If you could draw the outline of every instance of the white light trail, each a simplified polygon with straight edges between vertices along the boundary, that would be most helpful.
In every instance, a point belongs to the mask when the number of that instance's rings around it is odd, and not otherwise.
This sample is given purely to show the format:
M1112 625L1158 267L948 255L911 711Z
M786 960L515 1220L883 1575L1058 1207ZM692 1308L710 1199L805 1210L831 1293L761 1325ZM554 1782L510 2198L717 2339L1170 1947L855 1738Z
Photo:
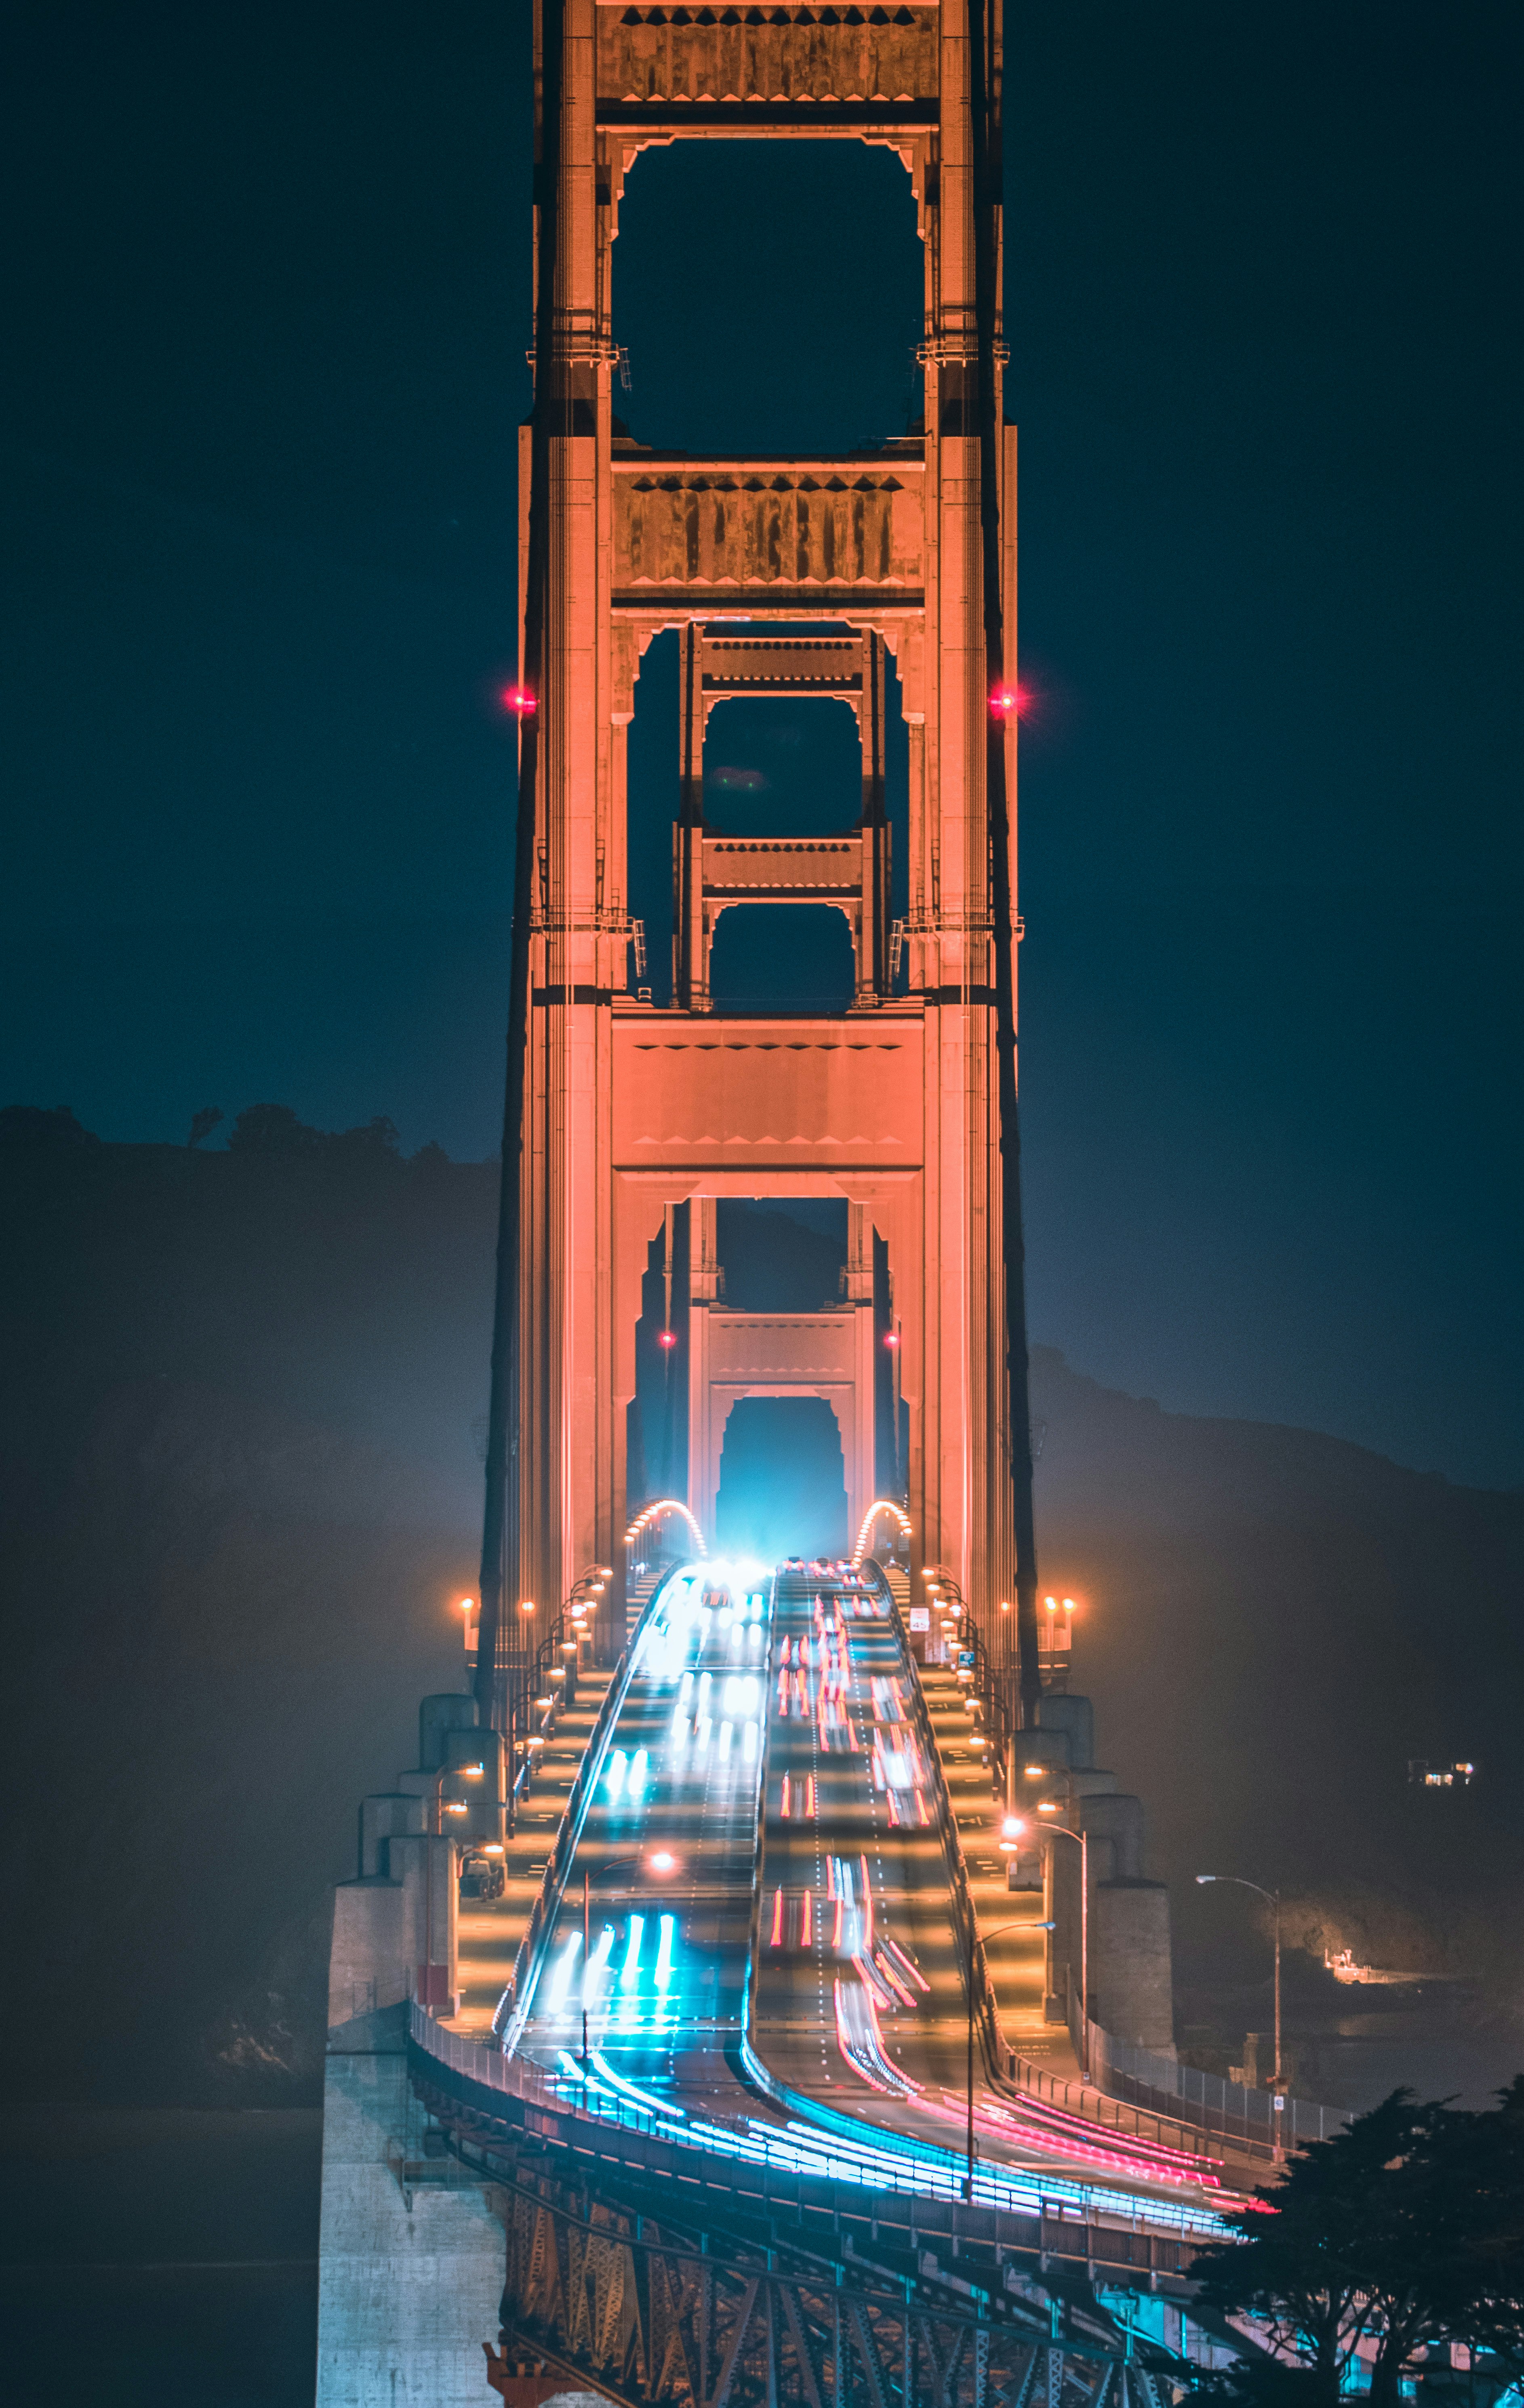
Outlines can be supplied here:
M582 1943L580 1931L574 1930L568 1937L553 1971L547 2002L550 2014L557 2014L563 2006L575 1964Z
M633 1913L629 1921L626 1951L620 1979L620 1987L625 1990L634 1986L638 1980L640 1953L644 1926L644 1916Z

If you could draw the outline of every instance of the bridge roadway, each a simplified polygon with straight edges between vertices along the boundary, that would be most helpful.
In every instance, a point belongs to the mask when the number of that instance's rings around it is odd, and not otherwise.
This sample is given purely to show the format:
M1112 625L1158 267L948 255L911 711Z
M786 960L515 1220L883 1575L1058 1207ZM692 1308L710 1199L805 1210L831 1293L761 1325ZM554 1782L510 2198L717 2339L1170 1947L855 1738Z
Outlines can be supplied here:
M914 1711L912 1670L886 1594L836 1570L694 1564L667 1582L641 1627L636 1656L536 1972L506 2033L509 2051L542 2071L568 2103L604 2114L622 2101L694 2138L743 2131L777 2161L829 2134L833 2160L893 2168L895 2183L953 2200L961 2193L966 2127L967 2005L961 1954L951 1921L940 1770L929 1762ZM1201 2161L1055 2111L989 2079L976 2056L976 2200L1030 2207L1041 2197L1080 2214L1205 2238L1223 2197ZM1000 1998L1005 2028L1041 2029L1043 1950L1038 1897L1014 1894L1007 1948Z

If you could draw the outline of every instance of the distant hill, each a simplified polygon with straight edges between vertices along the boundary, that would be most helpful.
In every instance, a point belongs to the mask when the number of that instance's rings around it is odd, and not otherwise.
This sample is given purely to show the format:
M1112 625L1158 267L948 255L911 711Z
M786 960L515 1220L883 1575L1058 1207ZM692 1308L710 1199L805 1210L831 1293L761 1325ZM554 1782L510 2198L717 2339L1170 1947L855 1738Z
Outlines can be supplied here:
M12 1789L0 1861L11 1945L0 1965L13 2094L160 2101L318 2092L328 1885L351 1871L357 1799L414 1757L419 1695L461 1681L459 1595L476 1589L481 1482L471 1425L485 1408L497 1168L394 1158L384 1147L205 1154L177 1148L0 1141L0 1613L13 1709L6 1773Z
M10 1946L1 1970L13 2095L154 2100L317 2096L328 1885L350 1870L356 1800L412 1756L418 1696L461 1678L457 1596L475 1586L497 1168L398 1156L384 1125L311 1145L280 1124L230 1152L100 1144L51 1115L0 1120L0 1610L12 1706L2 1869ZM1192 1872L1238 1870L1294 1891L1307 1937L1485 1969L1495 2000L1518 1999L1524 1828L1516 1729L1524 1691L1524 1500L1462 1490L1304 1431L1186 1418L1102 1389L1042 1349L1033 1365L1044 1584L1080 1597L1075 1680L1095 1697L1104 1757L1147 1799L1155 1865L1174 1881L1185 1962L1222 1945ZM759 1211L726 1235L732 1301L824 1301L834 1282L830 1243ZM1407 1757L1472 1756L1481 1785L1442 1799L1406 1786Z
M1496 2000L1524 1997L1524 1788L1517 1730L1524 1703L1524 1498L1471 1490L1402 1468L1347 1442L1293 1428L1183 1416L1102 1388L1042 1348L1033 1362L1033 1416L1047 1423L1036 1478L1042 1585L1081 1597L1075 1684L1095 1696L1103 1756L1147 1801L1155 1867L1174 1882L1182 1968L1221 1945L1221 1907L1194 1887L1196 1871L1235 1872L1283 1889L1297 1902L1290 1919L1314 1947L1352 1945L1363 1961L1485 1976ZM1460 1757L1478 1765L1475 1787L1443 1795L1409 1785L1408 1760Z

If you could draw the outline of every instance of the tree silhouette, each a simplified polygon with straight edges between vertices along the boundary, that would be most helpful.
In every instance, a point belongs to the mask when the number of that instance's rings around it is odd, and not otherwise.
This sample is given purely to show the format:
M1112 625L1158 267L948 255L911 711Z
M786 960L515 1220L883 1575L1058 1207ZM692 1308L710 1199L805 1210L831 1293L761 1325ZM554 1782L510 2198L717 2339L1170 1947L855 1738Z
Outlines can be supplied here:
M1293 2159L1284 2181L1224 2218L1241 2238L1200 2252L1191 2266L1204 2308L1253 2324L1264 2352L1203 2386L1262 2408L1334 2408L1350 2360L1364 2344L1374 2408L1395 2408L1403 2380L1432 2347L1456 2341L1497 2358L1507 2371L1524 2367L1524 2083L1521 2076L1492 2111L1474 2114L1438 2103L1419 2104L1403 2088L1331 2140L1311 2144Z
M225 1117L221 1108L208 1106L198 1109L192 1116L187 1141L188 1150L194 1150Z
M229 1140L229 1152L312 1156L317 1154L324 1140L320 1130L302 1123L289 1106L266 1103L249 1106L236 1117Z

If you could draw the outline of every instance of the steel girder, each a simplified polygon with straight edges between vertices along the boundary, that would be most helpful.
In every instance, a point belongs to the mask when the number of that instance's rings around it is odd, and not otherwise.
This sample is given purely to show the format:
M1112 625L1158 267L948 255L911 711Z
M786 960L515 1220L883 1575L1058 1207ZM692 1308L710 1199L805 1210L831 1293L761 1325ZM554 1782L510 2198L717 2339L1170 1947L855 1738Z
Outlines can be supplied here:
M1168 2408L1172 2386L1096 2320L1018 2301L994 2316L933 2303L844 2264L804 2267L775 2249L710 2252L691 2234L628 2208L591 2200L582 2186L546 2174L518 2179L502 2194L507 2233L500 2349L487 2348L489 2382L511 2400L519 2367L539 2365L617 2401L684 2408Z

